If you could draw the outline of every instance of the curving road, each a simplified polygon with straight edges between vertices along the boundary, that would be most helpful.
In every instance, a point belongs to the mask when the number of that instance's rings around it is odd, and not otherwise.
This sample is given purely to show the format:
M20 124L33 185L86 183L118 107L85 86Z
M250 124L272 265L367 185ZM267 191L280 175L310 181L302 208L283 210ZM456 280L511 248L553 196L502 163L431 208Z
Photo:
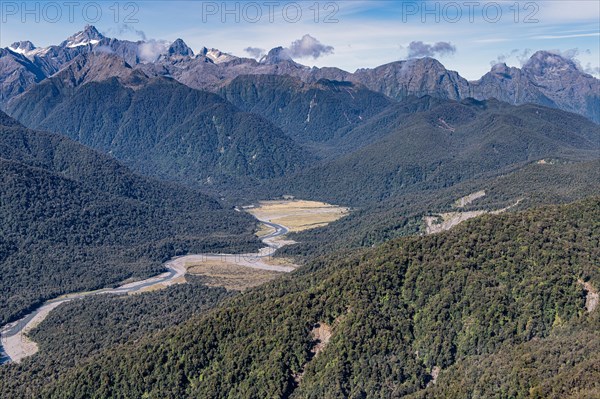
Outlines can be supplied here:
M69 294L47 301L43 304L19 320L4 326L0 329L1 342L0 349L0 365L12 361L19 362L24 358L30 356L37 351L37 345L23 336L24 334L43 321L52 310L64 303L90 296L107 294L122 295L138 292L149 287L157 285L168 285L175 284L177 279L184 276L186 272L185 261L204 261L213 259L225 260L231 257L229 261L247 267L285 272L293 271L294 267L278 266L272 266L260 261L260 258L265 258L270 256L279 248L289 243L284 241L280 242L274 239L290 232L287 227L275 223L259 220L264 224L276 230L260 239L268 246L262 249L258 254L232 255L226 254L211 254L191 255L174 258L165 263L166 272L154 277L141 281L127 284L114 288L108 288L95 291Z

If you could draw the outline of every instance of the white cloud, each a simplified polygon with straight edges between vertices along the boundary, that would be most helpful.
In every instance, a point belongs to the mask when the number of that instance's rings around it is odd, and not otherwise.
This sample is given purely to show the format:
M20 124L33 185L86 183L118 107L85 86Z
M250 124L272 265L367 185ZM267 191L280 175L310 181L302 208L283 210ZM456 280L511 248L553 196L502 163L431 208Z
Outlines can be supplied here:
M308 34L305 34L302 38L293 42L290 47L286 49L289 55L294 58L303 58L312 57L314 60L324 55L332 54L334 50L334 47L329 45L325 45L315 38Z
M137 29L133 26L128 24L122 23L124 24L119 25L116 27L111 27L102 33L106 36L111 36L115 35L118 37L123 37L126 33L131 33L138 37L141 40L146 41L147 37L146 33L142 30Z
M585 67L586 68L582 68L584 72L597 77L600 76L600 67L593 67L591 63L587 63Z
M430 57L441 56L452 54L456 53L456 47L448 42L437 42L433 44L424 43L421 41L414 41L409 44L408 49L408 58Z
M256 59L260 59L262 57L266 54L266 50L261 48L253 47L248 47L243 50L247 53L252 57Z
M169 41L159 40L152 40L139 44L138 51L138 55L142 61L149 62L155 61L158 57L158 56L167 52L170 45Z

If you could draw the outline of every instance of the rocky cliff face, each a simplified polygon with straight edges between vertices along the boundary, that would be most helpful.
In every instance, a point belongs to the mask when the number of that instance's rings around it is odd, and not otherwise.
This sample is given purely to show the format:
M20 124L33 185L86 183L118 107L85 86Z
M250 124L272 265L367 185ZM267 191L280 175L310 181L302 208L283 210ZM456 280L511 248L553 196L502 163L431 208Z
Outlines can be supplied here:
M13 53L6 49L0 49L0 105L9 99L23 92L25 88L38 82L45 78L45 74L41 71L25 57L20 54Z
M99 82L115 77L123 86L130 87L136 87L147 83L149 78L140 70L133 68L121 58L113 54L103 53L89 53L87 54L82 54L77 57L57 73L53 77L55 81L62 81L62 86L69 87L75 87L92 82Z
M440 98L458 100L466 97L469 92L469 83L456 72L447 70L439 61L428 57L395 62L372 69L359 69L349 79L362 83L372 90L380 92L390 97L401 100L410 96L420 96L429 95Z
M186 57L184 56L193 57L194 53L192 49L181 39L176 39L170 46L168 50L168 55L171 56L181 56Z
M544 51L537 51L522 68L508 67L504 64L495 65L490 72L483 76L480 80L470 83L470 96L479 99L495 98L513 104L533 103L553 107L583 115L600 124L600 81L592 76L581 71L574 62L559 55Z
M15 52L23 54L26 54L36 49L35 48L35 47L31 41L20 41L14 43L10 46L10 50L11 49Z
M509 67L505 64L498 64L478 81L471 82L469 95L474 98L481 99L495 98L511 104L516 104L533 103L548 106L554 106L554 101L542 93L537 86L532 84L530 78L525 71L515 67Z

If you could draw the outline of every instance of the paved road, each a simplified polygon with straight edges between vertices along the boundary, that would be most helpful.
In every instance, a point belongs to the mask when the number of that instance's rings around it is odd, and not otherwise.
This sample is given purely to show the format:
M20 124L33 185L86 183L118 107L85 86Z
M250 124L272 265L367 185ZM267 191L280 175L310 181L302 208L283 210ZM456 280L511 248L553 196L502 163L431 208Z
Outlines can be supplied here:
M183 257L178 257L171 260L165 263L167 271L157 276L139 282L131 283L115 288L108 288L90 292L76 293L49 300L18 321L3 326L0 330L1 343L4 344L9 339L19 334L46 308L54 304L60 304L90 296L106 294L121 295L137 292L145 288L155 285L169 283L184 275L186 271L183 262L177 262ZM261 220L261 222L275 229L276 230L260 239L271 249L267 251L261 251L257 257L266 257L270 256L280 247L273 242L274 238L287 234L290 231L286 227L278 224ZM10 362L11 358L7 355L0 343L0 364Z

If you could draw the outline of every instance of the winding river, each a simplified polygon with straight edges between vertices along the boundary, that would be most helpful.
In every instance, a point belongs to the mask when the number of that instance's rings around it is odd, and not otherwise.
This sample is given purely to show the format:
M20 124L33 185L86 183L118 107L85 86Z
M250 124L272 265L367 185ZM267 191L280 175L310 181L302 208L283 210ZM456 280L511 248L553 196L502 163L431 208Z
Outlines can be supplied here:
M109 294L118 295L124 295L141 291L154 286L165 286L176 284L186 273L186 262L196 261L218 260L247 267L282 272L292 272L296 267L286 266L270 265L263 261L266 257L271 256L277 249L290 243L279 239L278 238L288 233L288 227L267 221L259 220L264 224L274 229L273 233L261 237L262 242L267 245L256 254L244 254L240 255L224 254L210 254L190 255L174 258L168 261L164 265L167 271L157 276L141 281L125 284L115 288L108 288L95 291L76 293L66 295L47 301L21 319L3 326L0 330L1 339L0 352L0 365L13 361L17 363L23 359L37 352L37 345L26 337L27 333L45 319L52 310L64 303L89 296Z

